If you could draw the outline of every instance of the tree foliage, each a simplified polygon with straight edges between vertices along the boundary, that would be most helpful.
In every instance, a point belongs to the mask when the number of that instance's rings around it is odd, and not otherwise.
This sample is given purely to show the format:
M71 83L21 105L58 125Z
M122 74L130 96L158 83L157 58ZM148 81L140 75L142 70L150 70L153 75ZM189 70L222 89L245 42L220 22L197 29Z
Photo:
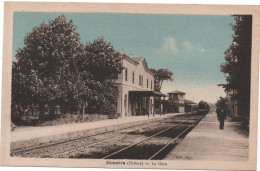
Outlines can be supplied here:
M252 16L247 16L245 15L241 16L234 16L235 18L236 24L231 26L234 32L233 37L233 41L231 45L227 51L225 53L225 58L226 62L225 63L221 65L221 69L226 75L227 73L227 79L228 85L227 83L226 88L227 90L240 88L242 82L250 80L250 76L251 56L251 46L252 24Z
M246 15L234 15L235 23L232 27L234 32L233 37L233 41L229 48L225 53L225 58L226 62L221 65L221 70L226 76L227 83L224 87L226 91L230 91L234 89L238 91L238 105L240 109L239 111L244 115L249 115L250 96L251 62L251 58L252 24L252 16Z
M72 20L68 21L64 15L48 22L47 24L43 23L39 27L34 27L31 33L27 34L24 40L24 47L17 50L16 59L13 63L12 70L12 109L18 109L22 114L29 107L34 104L39 105L40 115L43 115L43 106L47 104L51 107L58 105L62 105L62 111L79 110L86 102L90 102L93 112L100 112L100 108L108 107L110 110L103 109L107 112L113 111L111 108L111 103L116 103L117 89L113 82L106 79L111 74L119 73L122 67L119 53L115 51L111 45L103 40L103 38L88 44L84 47L79 43L79 34L75 32L76 28Z
M59 101L68 102L73 98L77 98L79 96L80 89L84 89L81 84L82 80L79 76L75 77L75 73L77 73L77 67L75 64L79 56L83 54L80 43L78 41L78 35L75 31L76 28L71 20L69 23L63 14L54 20L50 20L48 24L43 23L38 27L34 27L31 33L27 34L24 40L24 49L18 49L16 56L16 60L13 64L13 75L12 79L13 83L12 91L13 99L13 104L20 105L24 107L32 103L36 103L40 105L46 104L54 104ZM75 89L76 85L80 86ZM76 91L70 91L72 90L78 90Z
M159 69L150 69L155 73L154 78L154 89L155 91L159 91L159 93L162 87L162 83L165 81L173 81L172 74L173 76L173 72L172 72L167 69L162 69L163 68Z
M121 72L122 68L122 61L120 55L120 53L115 51L111 45L112 44L108 43L102 37L92 42L94 43L87 43L84 49L85 51L85 57L82 62L83 70L86 68L90 71L95 79L99 81L103 81L110 76L115 74L119 74Z
M92 42L87 44L83 47L84 55L80 58L78 66L81 73L89 72L92 76L93 81L96 84L88 85L86 86L90 87L93 91L92 92L91 98L88 100L95 109L91 109L94 111L108 114L110 112L115 112L115 106L118 93L117 92L117 87L108 78L113 75L121 73L122 67L122 61L119 53L114 50L110 43L107 43L102 37Z

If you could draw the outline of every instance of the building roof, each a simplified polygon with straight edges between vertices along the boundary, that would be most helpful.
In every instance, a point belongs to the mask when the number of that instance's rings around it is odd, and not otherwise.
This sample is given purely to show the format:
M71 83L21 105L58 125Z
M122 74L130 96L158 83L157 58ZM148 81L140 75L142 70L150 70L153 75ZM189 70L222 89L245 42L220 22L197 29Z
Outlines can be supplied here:
M177 91L179 90L175 90L167 93L168 94L187 94L185 92Z
M160 97L167 97L168 95L162 93L157 91L154 91L153 94Z
M134 58L137 62L141 62L144 58L145 57L136 57Z
M142 64L146 72L150 73L153 77L155 73L151 70L148 68L147 63L144 57L133 57L133 55L129 55L129 56L123 53L125 52L122 50L120 50L119 53L121 54L122 58L136 66L140 64Z
M128 56L124 54L122 56L123 60L124 59L136 66L139 64L141 63L139 62L133 58Z

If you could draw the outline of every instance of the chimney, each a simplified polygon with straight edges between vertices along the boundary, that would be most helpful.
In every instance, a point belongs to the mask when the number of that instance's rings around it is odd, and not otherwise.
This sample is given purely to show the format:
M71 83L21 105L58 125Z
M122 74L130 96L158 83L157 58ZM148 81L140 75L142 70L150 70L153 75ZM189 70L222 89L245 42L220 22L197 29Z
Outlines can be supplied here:
M119 52L121 55L124 55L124 50L120 49Z
M133 58L134 55L133 54L129 54L129 57L132 58Z

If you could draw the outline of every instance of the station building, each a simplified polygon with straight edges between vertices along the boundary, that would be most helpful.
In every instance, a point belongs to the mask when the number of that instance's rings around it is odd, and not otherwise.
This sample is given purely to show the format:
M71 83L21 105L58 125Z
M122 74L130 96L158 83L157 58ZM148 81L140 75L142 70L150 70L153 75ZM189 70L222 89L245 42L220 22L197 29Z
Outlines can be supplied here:
M115 84L117 85L119 94L118 93L117 106L117 113L121 113L121 117L133 116L154 114L154 97L163 95L158 92L154 92L154 74L148 67L145 58L141 57L133 57L132 55L128 56L121 51L122 59L123 69L120 74L119 73L115 79L114 77Z

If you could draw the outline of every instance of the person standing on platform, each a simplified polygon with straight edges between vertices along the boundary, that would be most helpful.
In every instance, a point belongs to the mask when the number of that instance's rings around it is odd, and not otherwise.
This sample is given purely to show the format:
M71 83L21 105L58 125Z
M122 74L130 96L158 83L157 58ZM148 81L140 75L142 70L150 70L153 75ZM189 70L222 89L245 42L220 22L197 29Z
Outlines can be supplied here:
M220 123L219 129L223 130L224 128L224 122L227 117L228 108L227 106L227 102L226 98L219 97L221 98L217 101L216 105L217 109L216 111L219 123Z
M222 131L224 128L224 122L227 116L227 114L226 110L222 107L219 108L218 107L216 111L218 119L220 123L219 129L220 128Z

